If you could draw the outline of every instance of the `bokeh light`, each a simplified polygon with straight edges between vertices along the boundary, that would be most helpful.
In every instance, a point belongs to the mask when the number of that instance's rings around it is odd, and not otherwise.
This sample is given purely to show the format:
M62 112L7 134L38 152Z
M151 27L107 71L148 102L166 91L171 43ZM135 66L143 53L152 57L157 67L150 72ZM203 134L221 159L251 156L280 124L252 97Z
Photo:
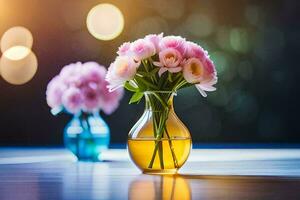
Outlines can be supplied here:
M213 32L214 28L212 20L208 16L194 13L189 16L186 21L186 30L188 30L193 36L200 37L204 37L208 36Z
M111 40L117 37L122 31L124 27L124 19L123 15L119 9L115 6L111 4L99 4L91 9L87 17L87 27L90 33L96 38L102 40Z
M248 35L246 30L239 28L235 28L231 30L230 35L230 42L232 49L233 49L238 52L242 53L246 53L248 49L249 44L248 39Z
M253 75L253 68L250 62L248 61L243 61L238 64L238 72L240 77L245 80L251 80Z
M169 28L168 23L162 18L158 16L154 16L156 17L151 17L143 19L142 19L134 25L131 31L131 34L136 38L143 37L148 34L151 33L155 33L168 32Z
M62 19L70 30L74 31L78 30L82 30L85 26L86 14L90 9L90 6L84 1L65 0L61 2L60 12Z
M1 51L4 52L12 47L17 46L23 46L29 49L31 49L33 42L33 37L31 33L27 28L21 26L17 26L9 29L4 33L1 39Z
M18 85L23 84L31 80L35 74L37 70L37 66L38 64L37 59L33 52L29 49L28 48L29 53L28 55L20 59L15 59L15 60L8 58L12 56L12 58L20 57L22 57L18 55L20 51L19 50L19 49L14 47L8 50L9 52L7 57L7 53L4 52L4 53L0 60L0 71L2 76L4 80L11 84Z
M178 19L184 15L186 5L184 0L162 0L164 1L159 0L155 0L151 2L153 3L146 2L149 4L152 4L153 7L156 12L157 12L163 17L167 19Z
M230 29L227 27L226 27L222 26L224 27L220 27L217 29L216 36L216 42L218 46L222 49L227 51L231 51L232 49L230 42Z
M257 25L262 21L261 18L262 18L261 14L261 10L258 6L254 5L248 5L247 7L246 5L245 16L246 20L252 25Z
M7 50L3 53L3 57L4 56L9 59L12 60L20 60L24 58L30 53L30 49L26 48L28 47L20 46L15 46L13 47L12 47Z
M213 52L211 53L211 57L214 62L218 72L218 74L223 74L228 66L227 56L226 53L219 51L215 52Z

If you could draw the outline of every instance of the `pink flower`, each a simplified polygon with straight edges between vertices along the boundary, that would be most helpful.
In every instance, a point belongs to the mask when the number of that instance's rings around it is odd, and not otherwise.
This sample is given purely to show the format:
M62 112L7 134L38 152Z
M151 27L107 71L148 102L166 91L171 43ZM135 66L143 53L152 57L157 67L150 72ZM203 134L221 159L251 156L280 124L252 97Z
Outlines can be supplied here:
M114 92L109 92L109 90L107 88L108 83L102 88L101 92L102 94L100 98L100 104L102 109L106 114L110 114L115 111L118 106L119 106L119 102L121 98L122 98L124 93L124 89L123 88L119 88L119 89L112 91Z
M131 44L130 42L126 42L122 44L118 49L117 55L118 54L120 56L130 55L129 54L129 52Z
M160 46L160 50L163 50L167 48L171 48L175 49L180 52L181 55L184 56L186 52L186 43L185 39L179 36L167 36L163 38L162 38L159 45Z
M80 62L76 62L78 63L73 63L66 66L61 70L60 74L59 74L63 82L68 86L74 85L78 85L81 84L80 80L81 82L80 76L81 78L82 63Z
M62 96L67 87L66 86L61 80L62 79L58 76L55 76L48 84L47 88L46 93L47 104L52 108L56 108L61 106L62 104Z
M164 72L168 71L172 73L176 73L182 70L180 64L182 60L182 56L181 56L180 52L175 49L171 48L166 48L168 49L162 50L159 54L159 58L160 62L154 62L154 66L155 65L160 67L159 73L158 71L160 77Z
M82 65L81 80L81 84L89 83L90 82L94 82L100 84L104 82L102 81L105 81L106 72L107 72L106 68L103 66L102 66L95 62L87 62Z
M195 85L196 87L203 97L206 97L207 95L205 91L210 91L208 92L214 91L217 89L212 85L215 85L217 83L217 79L216 72L214 75L210 76L211 77L203 81L198 84Z
M190 58L184 63L183 68L183 75L185 79L188 83L193 83L191 84L198 83L203 79L204 71L204 67L202 63L199 59L195 58Z
M110 91L112 91L120 87L122 87L125 82L132 79L135 76L139 63L134 62L130 57L124 56L120 56L116 58L116 59L110 66L108 70L108 72L106 76L106 79L109 83L108 87Z
M183 66L183 75L186 81L189 83L195 84L196 87L203 96L205 97L208 95L204 92L207 91L212 91L216 90L216 88L212 86L217 83L217 76L214 65L213 65L212 61L208 58L205 59L204 62L201 61L197 58L191 58L186 61L185 62Z
M212 60L207 57L206 56L206 60L203 62L205 63L204 65L205 71L204 78L200 83L195 85L199 92L205 97L207 96L205 92L206 91L215 91L216 89L216 88L212 86L216 84L218 79L217 77L217 73L214 65L212 61Z
M66 110L71 113L75 114L79 112L80 112L83 99L82 98L81 92L78 88L74 87L69 87L64 93L62 97L62 102Z
M212 61L212 60L207 57L206 58L204 62L206 64L204 66L207 72L207 73L211 74L215 73L216 75L216 69Z
M150 42L154 45L156 52L157 54L159 51L159 44L161 40L163 37L163 33L159 34L150 34L146 36L145 35L145 40L149 41Z
M99 99L101 95L100 89L98 85L96 83L92 82L91 82L85 86L82 89L81 87L81 92L83 100L83 110L89 112L91 112L99 110Z
M130 50L135 61L140 61L144 59L148 58L154 55L155 55L155 47L152 43L147 40L143 39L139 39L135 41L131 44L131 46Z
M206 51L200 46L195 43L191 42L187 41L189 42L186 42L187 51L186 52L186 57L189 58L194 58L192 57L200 59L202 61L208 56Z
M59 108L52 112L58 113L64 108L69 112L75 114L81 111L86 112L93 112L102 109L109 114L115 110L118 106L124 90L119 90L110 94L107 87L108 83L105 79L107 72L106 68L95 62L87 62L83 64L79 62L65 66L61 71L60 74L53 78L49 83L47 87L46 96L48 105L52 108ZM123 57L115 60L116 69L115 67L112 74L117 78L113 80L125 79L134 76L138 63L136 63L131 59L127 57ZM125 65L126 61L129 66Z

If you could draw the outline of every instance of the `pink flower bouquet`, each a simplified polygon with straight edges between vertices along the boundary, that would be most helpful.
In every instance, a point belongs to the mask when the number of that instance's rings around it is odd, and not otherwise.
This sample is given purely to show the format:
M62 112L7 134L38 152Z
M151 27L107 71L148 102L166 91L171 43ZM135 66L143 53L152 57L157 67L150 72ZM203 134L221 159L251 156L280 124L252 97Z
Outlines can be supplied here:
M57 113L62 110L65 110L70 113L75 114L82 112L92 113L97 111L102 110L107 114L111 114L119 106L119 102L123 95L123 90L121 89L116 90L113 92L109 92L107 87L108 83L105 79L106 73L107 71L105 67L100 65L95 62L87 62L82 64L80 61L76 63L67 65L61 70L60 74L54 77L49 83L47 87L46 96L47 101L48 105L52 108L52 113L56 114Z
M207 52L202 47L179 36L165 36L164 38L162 34L157 35L153 34L149 35L142 39L139 39L133 42L127 42L120 46L115 60L109 67L106 79L109 83L108 87L111 92L123 86L130 91L135 92L130 102L131 103L137 102L143 97L142 93L148 91L152 92L159 91L170 91L175 92L182 88L188 87L194 85L205 98L207 96L206 92L217 90L214 86L217 82L217 75L215 67Z

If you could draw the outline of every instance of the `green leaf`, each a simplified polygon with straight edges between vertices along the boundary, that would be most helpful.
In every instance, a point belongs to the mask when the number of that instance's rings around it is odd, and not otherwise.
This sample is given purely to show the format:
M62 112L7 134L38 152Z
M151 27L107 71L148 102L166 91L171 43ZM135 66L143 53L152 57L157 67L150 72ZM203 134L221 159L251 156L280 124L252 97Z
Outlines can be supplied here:
M135 103L140 101L142 99L143 95L143 93L141 92L135 92L132 96L129 102L129 104Z
M153 90L157 89L157 86L143 78L136 76L135 77L135 78L138 83L138 85L142 84L146 86L146 87L150 89L155 89Z
M127 81L124 86L127 90L134 92L137 92L138 90L138 88L136 88L133 86Z

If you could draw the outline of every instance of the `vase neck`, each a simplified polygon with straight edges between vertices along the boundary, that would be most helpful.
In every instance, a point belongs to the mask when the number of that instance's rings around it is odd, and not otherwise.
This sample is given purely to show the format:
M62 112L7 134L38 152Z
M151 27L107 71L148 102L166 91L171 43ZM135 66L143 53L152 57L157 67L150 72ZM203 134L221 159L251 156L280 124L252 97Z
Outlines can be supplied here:
M91 117L97 117L99 116L99 112L81 112L73 116L76 118L78 118L82 120L86 120Z
M174 93L170 92L152 92L150 93L146 93L144 94L145 98L145 109L154 112L160 112L173 110L173 101Z

